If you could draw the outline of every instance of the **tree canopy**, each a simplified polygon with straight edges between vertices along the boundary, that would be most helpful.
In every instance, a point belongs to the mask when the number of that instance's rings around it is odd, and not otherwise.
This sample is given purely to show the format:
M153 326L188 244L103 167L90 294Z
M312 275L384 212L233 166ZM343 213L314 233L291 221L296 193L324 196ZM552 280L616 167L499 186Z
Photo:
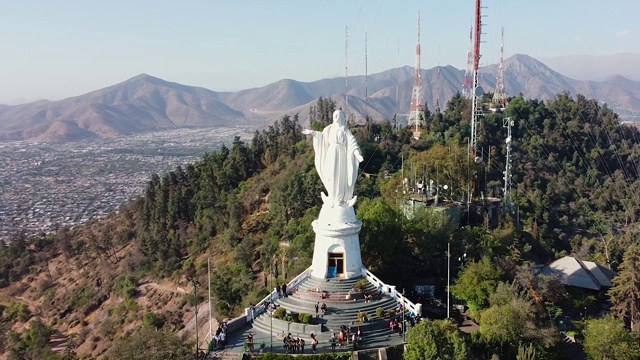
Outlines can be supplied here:
M408 334L407 347L403 357L406 360L426 360L430 359L437 360L467 360L470 356L469 349L465 339L456 326L448 321L429 321L425 320L414 326Z

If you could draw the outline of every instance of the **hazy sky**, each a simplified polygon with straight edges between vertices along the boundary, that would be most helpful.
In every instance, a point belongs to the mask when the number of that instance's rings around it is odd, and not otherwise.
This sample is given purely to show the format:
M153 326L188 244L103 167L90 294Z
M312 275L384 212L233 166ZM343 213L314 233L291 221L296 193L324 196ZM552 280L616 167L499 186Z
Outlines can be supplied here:
M464 69L469 43L469 28L474 14L475 0L314 0L201 0L94 0L0 0L0 103L46 98L52 100L73 96L120 82L143 72L171 81L222 91L259 87L286 77L306 82L345 74L345 26L349 27L348 65L350 74L365 74L364 33L368 28L368 70L373 73L404 65L414 65L417 11L421 12L422 68L450 64ZM497 63L499 57L500 27L505 26L505 57L519 52L541 57L582 54L600 55L625 52L640 53L640 0L483 0L485 21L481 64Z

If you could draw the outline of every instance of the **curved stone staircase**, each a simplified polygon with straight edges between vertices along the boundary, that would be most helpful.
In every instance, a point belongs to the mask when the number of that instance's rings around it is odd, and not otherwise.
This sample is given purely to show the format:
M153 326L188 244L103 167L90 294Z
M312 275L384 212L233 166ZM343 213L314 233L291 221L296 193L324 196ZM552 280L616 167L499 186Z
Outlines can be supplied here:
M389 328L389 319L377 319L375 310L380 307L386 310L396 309L396 301L387 294L366 303L362 298L347 299L346 296L356 283L365 278L361 277L340 280L333 278L327 281L310 277L302 282L286 297L275 300L276 305L285 309L290 312L310 314L315 317L315 304L325 302L328 308L326 314L322 315L321 310L316 320L315 333L319 342L318 352L332 352L329 340L333 331L338 335L341 325L349 326L353 334L359 329L363 332L363 340L361 349L377 348L401 344L404 340L399 332L392 332ZM250 332L254 338L254 347L257 352L260 344L264 343L268 352L273 343L273 352L284 352L282 345L282 337L289 332L294 337L304 338L306 344L305 353L311 353L311 341L310 334L302 324L289 324L283 321L271 321L270 315L266 312L257 316L254 321L229 339L234 352L243 350L243 341ZM362 311L367 312L370 321L366 323L357 323L357 314ZM377 294L377 289L369 282L365 290ZM341 348L337 346L336 351L343 351L352 350L352 344ZM321 292L325 292L325 299L321 298Z

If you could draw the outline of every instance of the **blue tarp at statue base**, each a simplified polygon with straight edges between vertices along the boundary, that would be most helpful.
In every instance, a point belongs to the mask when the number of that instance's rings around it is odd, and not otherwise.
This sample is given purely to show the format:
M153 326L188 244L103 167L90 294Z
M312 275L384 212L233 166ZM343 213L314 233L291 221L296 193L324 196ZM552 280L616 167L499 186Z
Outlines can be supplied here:
M329 266L327 272L327 277L330 278L337 277L337 267L333 266Z

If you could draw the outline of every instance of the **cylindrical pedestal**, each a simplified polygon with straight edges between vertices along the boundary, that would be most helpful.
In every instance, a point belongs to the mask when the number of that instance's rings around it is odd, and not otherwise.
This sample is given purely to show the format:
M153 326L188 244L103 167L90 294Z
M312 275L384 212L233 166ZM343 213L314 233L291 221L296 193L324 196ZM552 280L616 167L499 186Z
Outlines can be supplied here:
M363 266L360 253L359 232L363 223L355 218L355 213L352 207L342 206L331 207L326 205L321 210L319 219L312 223L315 234L316 232L311 277L323 279L336 275L346 279L362 276ZM338 267L334 275L327 271L331 265Z

